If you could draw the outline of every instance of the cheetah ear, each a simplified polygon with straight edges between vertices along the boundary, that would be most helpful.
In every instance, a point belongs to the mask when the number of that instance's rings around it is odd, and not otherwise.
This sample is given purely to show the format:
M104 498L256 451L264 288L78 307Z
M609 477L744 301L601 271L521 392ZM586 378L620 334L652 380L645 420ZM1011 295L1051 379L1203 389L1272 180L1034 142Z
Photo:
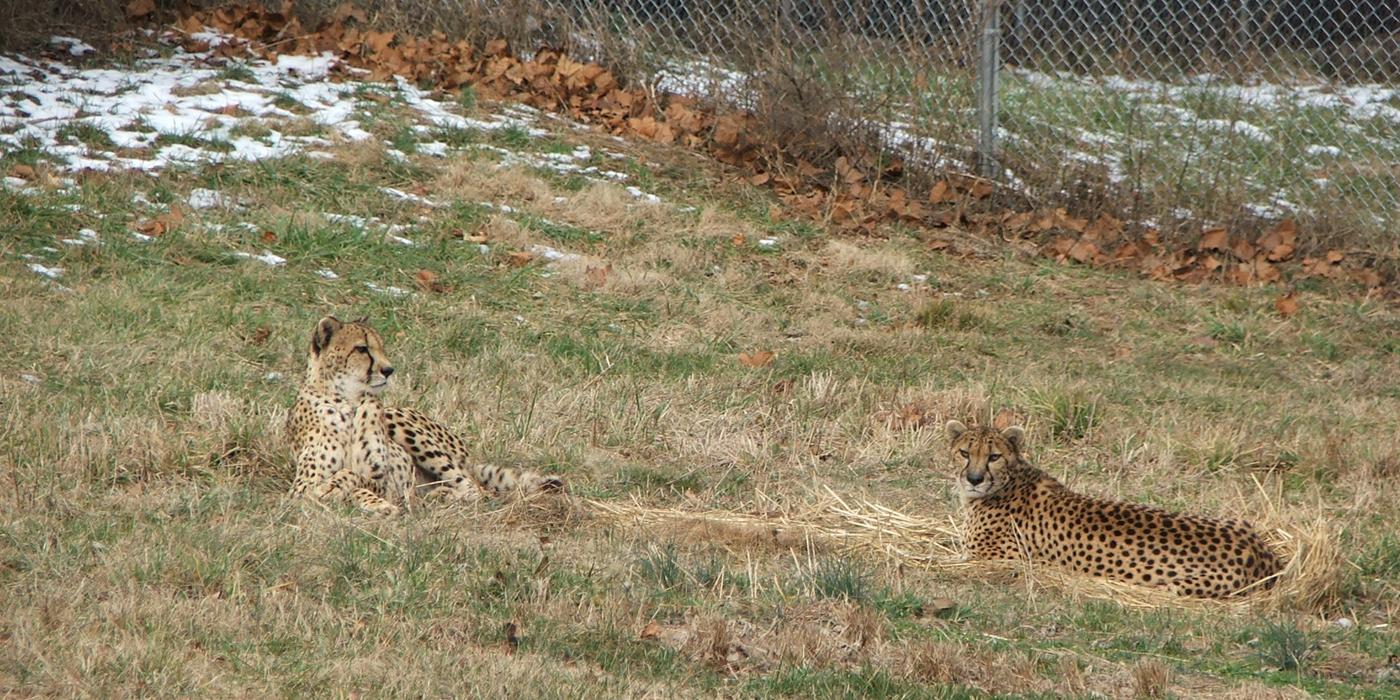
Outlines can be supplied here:
M1002 435L1016 450L1018 454L1023 450L1025 435L1023 428L1014 425L1006 428L1001 431Z
M956 441L962 435L969 429L964 424L956 420L950 420L945 425L945 430L950 441Z
M341 329L344 324L333 316L326 316L319 321L313 334L311 347L313 355L319 355L329 344L334 333Z

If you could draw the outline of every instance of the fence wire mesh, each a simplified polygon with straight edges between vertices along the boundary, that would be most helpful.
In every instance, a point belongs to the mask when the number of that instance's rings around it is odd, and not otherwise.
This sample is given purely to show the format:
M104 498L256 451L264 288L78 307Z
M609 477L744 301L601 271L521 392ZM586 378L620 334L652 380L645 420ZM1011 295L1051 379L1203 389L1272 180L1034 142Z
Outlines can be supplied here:
M790 110L789 121L849 126L933 172L976 170L979 150L978 94L986 87L996 96L996 126L981 124L995 139L998 178L1045 204L1099 205L1166 229L1294 216L1328 223L1338 233L1387 232L1400 223L1400 6L1392 0L629 0L611 2L576 0L545 4L568 18L576 50L625 54L663 90L723 99L751 109ZM979 65L979 55L989 48L992 66Z

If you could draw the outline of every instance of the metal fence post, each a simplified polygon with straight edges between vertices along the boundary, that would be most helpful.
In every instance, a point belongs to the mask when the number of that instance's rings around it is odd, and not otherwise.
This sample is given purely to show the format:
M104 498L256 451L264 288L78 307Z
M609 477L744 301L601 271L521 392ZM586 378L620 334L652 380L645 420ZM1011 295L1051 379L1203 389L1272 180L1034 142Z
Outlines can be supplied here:
M979 125L978 150L978 170L983 177L995 178L1000 174L996 158L998 76L1000 65L1000 30L999 9L1001 0L985 0L982 4L980 22L981 30L979 36L978 88L977 109Z

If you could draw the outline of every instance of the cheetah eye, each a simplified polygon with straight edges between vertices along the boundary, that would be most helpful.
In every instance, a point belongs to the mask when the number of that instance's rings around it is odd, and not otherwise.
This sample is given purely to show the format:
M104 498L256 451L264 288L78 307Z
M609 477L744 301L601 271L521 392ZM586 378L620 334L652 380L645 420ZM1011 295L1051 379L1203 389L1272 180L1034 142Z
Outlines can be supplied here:
M959 452L960 456L964 458L968 458L969 454L967 450L959 450Z
M365 345L359 345L354 347L354 351L366 354L370 353L369 352L369 348Z
M988 458L990 462L994 462L1000 459L1002 455L993 453L994 454L990 454Z

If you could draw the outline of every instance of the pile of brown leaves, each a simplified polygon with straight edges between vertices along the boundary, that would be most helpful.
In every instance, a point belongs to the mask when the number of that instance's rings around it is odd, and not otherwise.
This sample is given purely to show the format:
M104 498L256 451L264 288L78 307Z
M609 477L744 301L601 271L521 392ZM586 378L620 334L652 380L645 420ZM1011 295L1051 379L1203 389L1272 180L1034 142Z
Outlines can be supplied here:
M1296 256L1299 231L1291 219L1252 241L1221 228L1205 231L1194 245L1166 245L1157 230L1130 230L1113 216L1101 215L1092 221L1076 217L1062 209L1009 211L995 198L995 183L975 177L949 177L917 191L905 185L901 161L876 164L868 157L838 157L829 167L788 156L779 143L764 143L752 113L716 111L694 99L627 87L604 66L576 61L558 51L544 47L524 61L501 39L478 48L437 33L424 38L371 30L364 10L345 4L315 30L307 30L292 14L287 0L279 12L257 4L238 4L186 15L174 27L188 37L208 27L247 41L245 46L221 45L215 54L230 57L250 50L272 59L279 53L335 52L348 65L368 70L379 81L395 76L450 91L469 84L483 98L515 100L599 126L611 133L698 150L749 173L750 183L769 187L798 215L822 221L850 234L878 235L882 225L899 222L916 228L933 249L949 246L935 231L953 226L988 236L996 235L1027 252L1090 265L1128 268L1156 279L1190 282L1214 281L1244 285L1278 283L1286 278L1319 277L1353 281L1376 294L1386 281L1363 260L1351 261L1343 251L1329 250L1319 258ZM132 0L133 18L148 10L149 0ZM190 38L185 43L188 50L209 50L203 42Z

